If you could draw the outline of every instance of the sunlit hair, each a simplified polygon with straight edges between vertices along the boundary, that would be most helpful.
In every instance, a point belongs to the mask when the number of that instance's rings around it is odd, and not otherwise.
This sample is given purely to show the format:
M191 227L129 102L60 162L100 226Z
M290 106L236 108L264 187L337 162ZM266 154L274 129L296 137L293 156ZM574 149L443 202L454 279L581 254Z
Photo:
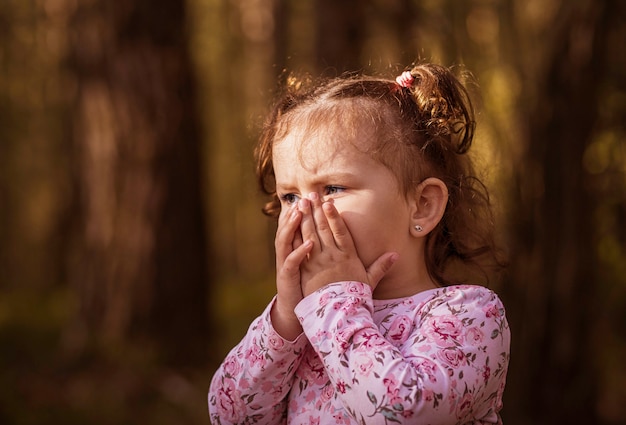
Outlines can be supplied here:
M274 143L281 140L295 127L304 132L339 127L344 130L363 125L372 130L371 144L359 147L391 170L397 179L401 189L407 197L426 177L440 178L448 187L449 199L444 216L439 224L427 237L426 262L429 274L438 284L447 285L459 282L457 272L460 265L470 266L488 276L494 267L503 265L493 239L493 222L488 191L475 173L470 158L466 155L472 143L475 125L473 108L467 90L448 68L431 64L419 64L409 70L414 78L411 87L402 87L393 80L359 75L345 76L324 81L313 86L293 79L288 81L285 92L275 105L265 124L255 152L257 161L257 174L262 191L272 198L262 210L269 216L277 216L280 212L280 202L276 193L272 156Z

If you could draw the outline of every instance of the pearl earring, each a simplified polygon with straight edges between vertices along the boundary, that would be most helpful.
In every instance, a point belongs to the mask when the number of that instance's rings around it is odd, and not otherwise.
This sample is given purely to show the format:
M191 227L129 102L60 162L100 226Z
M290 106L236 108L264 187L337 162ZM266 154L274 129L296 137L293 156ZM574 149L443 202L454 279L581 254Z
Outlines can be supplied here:
M415 225L414 227L417 232L421 232L423 230L422 226L418 225Z

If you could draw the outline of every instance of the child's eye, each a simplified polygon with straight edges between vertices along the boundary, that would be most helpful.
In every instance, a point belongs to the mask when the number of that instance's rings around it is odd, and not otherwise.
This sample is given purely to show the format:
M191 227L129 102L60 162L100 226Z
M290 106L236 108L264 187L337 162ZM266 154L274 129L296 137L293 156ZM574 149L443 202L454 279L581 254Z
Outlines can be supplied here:
M325 189L326 195L331 195L336 194L346 189L340 186L328 185Z
M289 205L290 205L294 204L298 202L299 198L298 196L292 193L287 193L289 194L283 194L279 197L282 203Z

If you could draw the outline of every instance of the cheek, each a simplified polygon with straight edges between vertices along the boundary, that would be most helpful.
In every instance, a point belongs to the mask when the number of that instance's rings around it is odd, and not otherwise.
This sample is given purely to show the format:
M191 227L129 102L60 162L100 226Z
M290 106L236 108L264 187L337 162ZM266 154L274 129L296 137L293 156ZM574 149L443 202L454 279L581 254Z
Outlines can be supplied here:
M391 210L387 208L377 208L375 204L359 210L336 207L340 214L353 239L359 257L366 266L370 264L386 251L397 250L406 242L405 238L410 236L408 213L404 214L404 210Z
M339 200L335 200L334 205L353 238L353 239L358 238L358 235L363 232L364 221L364 212L357 208L356 209L354 203L343 199Z

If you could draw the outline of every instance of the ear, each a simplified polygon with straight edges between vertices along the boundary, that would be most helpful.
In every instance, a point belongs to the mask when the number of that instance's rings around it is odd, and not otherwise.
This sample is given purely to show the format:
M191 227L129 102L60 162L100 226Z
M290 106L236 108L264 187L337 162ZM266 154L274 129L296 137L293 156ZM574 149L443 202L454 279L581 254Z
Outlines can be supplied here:
M443 181L437 178L432 177L424 180L417 186L414 192L414 197L412 201L412 205L410 229L411 234L417 237L421 237L426 235L435 228L442 218L448 202L448 191L447 187Z

